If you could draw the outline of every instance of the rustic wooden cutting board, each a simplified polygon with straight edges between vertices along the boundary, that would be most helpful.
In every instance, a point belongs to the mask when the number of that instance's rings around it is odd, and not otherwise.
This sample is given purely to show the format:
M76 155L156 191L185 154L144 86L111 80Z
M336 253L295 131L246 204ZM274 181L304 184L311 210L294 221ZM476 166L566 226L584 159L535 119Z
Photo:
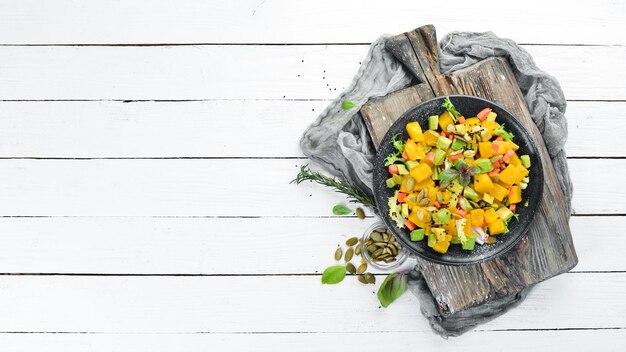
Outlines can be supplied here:
M418 79L419 84L384 96L370 99L360 111L377 149L388 128L407 110L419 103L434 97L455 94L478 96L501 105L514 115L530 133L538 148L543 165L544 175L544 189L539 208L527 234L514 249L497 259L483 263L465 266L448 266L429 262L419 257L418 265L438 305L439 312L446 316L473 306L493 301L519 292L527 287L569 270L578 263L569 227L565 200L541 134L532 120L526 104L508 62L502 58L488 58L469 67L442 75L439 70L437 39L434 26L427 25L389 39L386 48Z

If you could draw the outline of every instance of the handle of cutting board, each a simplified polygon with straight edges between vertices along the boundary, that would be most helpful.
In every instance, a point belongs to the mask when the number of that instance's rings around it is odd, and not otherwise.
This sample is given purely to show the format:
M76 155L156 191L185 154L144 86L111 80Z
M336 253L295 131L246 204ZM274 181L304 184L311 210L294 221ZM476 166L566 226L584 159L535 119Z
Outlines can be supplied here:
M435 81L435 77L440 74L439 65L437 40L435 27L432 25L427 25L416 28L412 31L401 34L391 38L386 42L385 47L397 59L414 75L418 83L427 83L431 84Z

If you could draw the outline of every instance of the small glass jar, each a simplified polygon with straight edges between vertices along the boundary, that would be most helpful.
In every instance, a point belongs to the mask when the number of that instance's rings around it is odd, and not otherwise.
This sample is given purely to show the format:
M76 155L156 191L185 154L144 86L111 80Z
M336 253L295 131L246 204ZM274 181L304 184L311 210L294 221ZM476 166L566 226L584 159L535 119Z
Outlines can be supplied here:
M382 221L378 221L371 225L364 233L360 244L361 248L361 254L363 258L367 261L368 265L381 270L392 270L402 265L406 260L409 256L407 250L401 247L395 261L388 263L381 261L374 262L370 256L367 250L364 245L367 240L372 232L377 229L382 228L387 229L387 227Z

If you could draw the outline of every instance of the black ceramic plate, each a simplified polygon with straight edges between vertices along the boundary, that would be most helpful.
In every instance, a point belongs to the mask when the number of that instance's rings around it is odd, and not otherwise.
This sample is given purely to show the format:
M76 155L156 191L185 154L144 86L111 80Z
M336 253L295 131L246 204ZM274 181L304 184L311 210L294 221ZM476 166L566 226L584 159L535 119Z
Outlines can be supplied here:
M522 193L522 201L516 209L519 214L519 220L512 219L509 223L510 233L495 236L497 242L490 245L476 245L473 251L462 250L460 245L451 244L447 254L440 254L428 247L426 239L419 242L410 241L408 229L400 229L388 215L389 211L388 198L393 195L395 189L387 189L385 181L390 176L384 164L385 157L394 151L391 141L393 135L400 133L404 139L409 138L405 127L408 122L418 121L424 131L428 129L428 116L441 114L444 110L442 103L445 97L436 98L417 105L405 113L394 123L386 134L378 151L374 164L374 191L376 203L385 223L408 250L425 259L436 263L452 265L461 265L482 262L492 259L504 253L515 246L524 235L532 221L542 195L543 187L543 174L542 167L537 150L527 131L509 112L492 102L476 97L456 95L449 98L460 113L467 117L475 116L478 112L487 107L492 108L497 115L496 121L501 124L505 124L506 129L514 134L514 142L519 145L518 155L529 154L531 161L531 166L529 170L530 181L528 186ZM523 206L528 201L528 207Z

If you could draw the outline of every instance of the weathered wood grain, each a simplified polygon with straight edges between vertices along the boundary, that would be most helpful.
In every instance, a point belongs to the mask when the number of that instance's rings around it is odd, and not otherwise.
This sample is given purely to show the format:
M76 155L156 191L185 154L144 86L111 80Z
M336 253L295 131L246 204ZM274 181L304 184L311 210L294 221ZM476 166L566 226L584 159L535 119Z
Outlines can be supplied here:
M353 217L220 218L172 217L0 217L0 257L2 261L0 272L7 273L150 274L260 275L291 274L314 274L329 265L334 249L350 237L362 234L376 219L370 218L363 221ZM626 227L626 216L603 217L593 216L577 216L570 220L580 262L573 272L590 271L602 272L615 271L626 271L626 264L620 251L613 250L614 244L622 241L623 234L613 229ZM232 252L223 248L236 248L238 260L233 260ZM267 252L273 253L271 260L267 260ZM599 234L603 237L603 241L597 241ZM407 269L415 262L409 261Z
M449 352L486 351L496 351L507 345L506 352L548 351L557 346L566 350L583 351L591 351L598 350L598 341L602 341L604 346L615 347L617 351L626 344L625 337L613 329L599 330L557 330L551 331L476 331L463 337L444 341L429 331L411 332L357 332L346 334L342 332L320 333L277 333L273 334L261 333L201 333L91 334L0 333L0 346L12 346L11 352L29 352L41 350L41 346L45 346L48 351L83 352L87 350L91 352L181 352L231 351L244 352L275 352L279 350L306 352L344 352L348 344L352 350L360 351L401 350L411 346L419 346L419 350Z
M321 285L319 275L221 276L70 276L60 275L56 276L0 276L0 331L51 332L138 333L177 333L200 332L218 333L329 332L399 332L406 331L431 332L428 323L421 315L417 297L406 293L386 309L381 307L375 293L376 286L365 287L353 277L347 277L340 285ZM623 303L623 293L626 289L626 273L577 273L563 275L538 285L520 306L508 312L505 319L497 319L480 326L480 330L529 329L566 329L626 327L626 307ZM294 253L294 260L298 259L298 253Z
M434 27L426 26L395 37L391 42L391 52L412 72L416 72L418 79L425 79L436 96L463 94L481 97L495 102L510 111L526 128L535 142L544 167L544 190L541 203L527 235L514 250L501 257L485 263L458 267L436 264L418 258L418 264L442 314L449 315L467 308L515 294L527 287L575 267L578 260L575 252L569 227L564 198L548 153L540 133L531 118L524 100L508 62L502 58L490 58L466 68L443 75L439 74L436 50L432 50L432 44L436 39ZM397 106L398 97L391 95L388 99L380 98L367 104L369 109L375 111L385 111L385 105ZM387 129L375 131L375 136L384 135ZM381 117L365 114L364 119ZM368 126L382 126L369 121ZM407 42L411 45L400 44Z
M344 0L339 7L334 0L320 0L313 2L286 0L248 0L242 1L220 0L189 0L173 3L169 0L127 1L91 0L88 7L82 0L33 1L3 0L0 15L0 44L86 44L111 43L115 44L212 43L369 43L383 33L399 33L412 29L420 21L430 20L439 30L490 31L523 43L560 44L626 44L623 34L626 30L624 19L624 2L607 0L577 2L575 6L565 6L560 2L527 0L522 7L493 0L477 3L460 0L447 0L444 6L424 6L412 0L397 0L391 5L380 1Z
M74 158L227 157L304 157L298 145L301 135L292 131L302 131L309 126L313 117L328 105L328 101L276 101L268 100L167 102L67 101L23 102L0 102L0 157ZM569 133L566 149L568 157L626 157L626 148L616 147L615 139L605 138L607 125L615 135L626 135L626 125L614 121L626 118L626 102L568 102L567 113ZM260 133L247 133L245 138L233 138L233 131L264 131ZM390 111L389 116L402 113Z

